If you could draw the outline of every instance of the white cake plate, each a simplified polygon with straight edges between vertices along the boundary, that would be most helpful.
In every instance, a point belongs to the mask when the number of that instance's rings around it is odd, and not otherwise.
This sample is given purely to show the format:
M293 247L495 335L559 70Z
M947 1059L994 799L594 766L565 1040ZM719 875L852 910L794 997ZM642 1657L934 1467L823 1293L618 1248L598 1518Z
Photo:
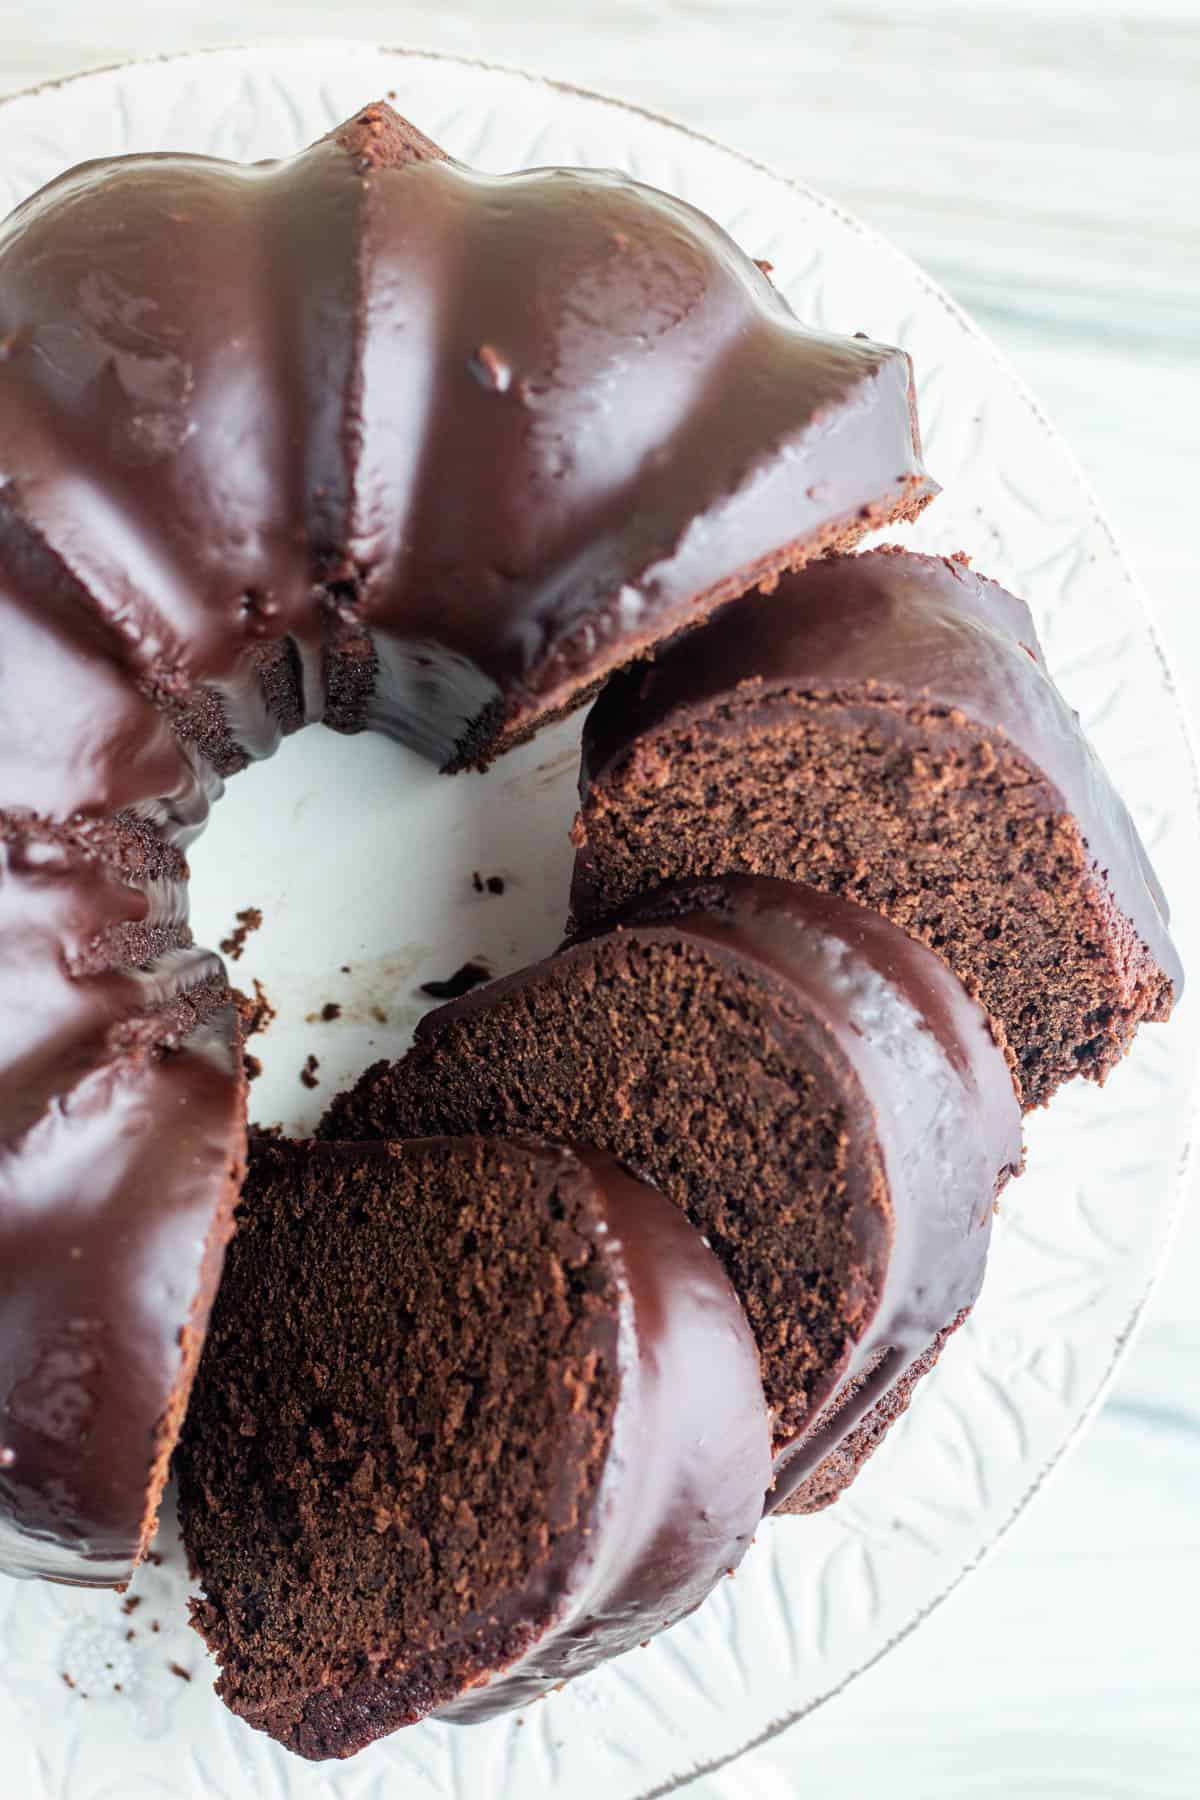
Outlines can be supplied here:
M768 1524L742 1567L689 1623L515 1717L467 1730L427 1724L393 1736L347 1764L305 1765L230 1717L210 1692L214 1670L185 1619L186 1576L172 1527L131 1591L134 1601L0 1579L0 1786L21 1800L421 1800L525 1800L554 1791L576 1800L647 1800L736 1755L836 1692L918 1622L991 1548L1083 1428L1125 1350L1167 1246L1194 1106L1199 1017L1186 1001L1169 1029L1149 1028L1102 1093L1080 1083L1029 1125L1029 1174L1006 1195L985 1292L971 1322L848 1496L825 1516ZM0 104L0 211L72 162L167 147L247 160L293 152L369 100L385 95L460 159L494 170L553 162L619 166L712 212L754 257L767 258L801 318L904 345L915 357L929 465L946 489L916 528L889 534L924 548L969 551L979 567L1030 599L1053 668L1127 797L1170 895L1186 910L1200 861L1200 831L1187 731L1140 592L1074 462L1012 372L949 300L905 258L825 200L716 145L642 112L522 74L439 57L333 42L309 47L227 51L116 67ZM334 1091L372 1059L401 1052L425 1004L419 985L479 956L502 972L554 947L565 913L579 724L569 720L481 776L445 780L392 744L313 730L232 784L195 856L194 917L200 941L216 943L246 906L264 913L233 976L261 981L279 1016L255 1046L266 1067L251 1093L258 1118L311 1127ZM1198 929L1183 909L1177 931L1188 964ZM315 1089L298 1078L308 1056L318 1057Z

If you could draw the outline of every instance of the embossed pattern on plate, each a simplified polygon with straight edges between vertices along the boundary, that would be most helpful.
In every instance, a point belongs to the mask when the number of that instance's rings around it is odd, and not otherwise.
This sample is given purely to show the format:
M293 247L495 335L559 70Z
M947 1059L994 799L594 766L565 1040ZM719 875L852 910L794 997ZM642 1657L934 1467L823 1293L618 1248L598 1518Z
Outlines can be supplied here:
M912 1627L990 1548L1076 1434L1111 1376L1165 1249L1193 1107L1198 1029L1187 1002L1168 1031L1149 1029L1102 1093L1079 1084L1029 1125L1030 1172L1005 1200L984 1295L972 1320L847 1498L825 1516L766 1525L740 1572L685 1626L514 1718L465 1731L430 1724L395 1736L346 1765L305 1766L229 1717L209 1691L214 1671L185 1622L186 1570L169 1524L125 1611L120 1598L0 1581L0 1729L7 1783L28 1800L390 1800L396 1792L468 1800L547 1793L636 1800L729 1757L835 1691ZM493 169L559 162L617 165L712 212L754 256L765 257L802 318L904 344L916 361L929 463L946 490L914 529L889 534L929 549L960 549L1030 599L1054 670L1123 788L1171 895L1183 906L1200 856L1188 738L1139 593L1069 455L990 346L910 262L819 197L661 120L519 74L438 58L333 43L318 48L224 52L104 71L0 105L0 211L77 159L166 146L246 159L290 152L382 92L461 158ZM480 954L498 971L554 945L565 905L578 722L567 721L484 776L445 782L392 745L311 732L233 783L195 857L194 920L203 942L226 935L236 908L258 903L266 918L233 975L261 978L280 1016L255 1047L267 1066L253 1093L258 1117L312 1124L337 1084L376 1056L400 1051L425 1003L418 986ZM310 1051L319 1057L319 1087L310 1093L297 1074ZM502 877L504 893L477 892L472 873ZM1179 944L1189 967L1194 929L1178 918ZM327 1000L342 1008L335 1022L316 1017Z

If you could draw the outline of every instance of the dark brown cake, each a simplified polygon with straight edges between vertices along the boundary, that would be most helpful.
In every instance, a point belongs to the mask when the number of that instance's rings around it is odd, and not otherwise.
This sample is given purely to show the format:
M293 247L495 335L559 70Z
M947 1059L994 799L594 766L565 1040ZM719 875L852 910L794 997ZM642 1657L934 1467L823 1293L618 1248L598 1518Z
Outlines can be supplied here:
M783 581L768 605L738 604L646 665L613 678L585 724L573 912L579 922L594 921L636 892L674 878L733 870L804 880L878 909L941 955L1000 1023L1017 1060L1026 1106L1040 1104L1073 1074L1101 1080L1127 1048L1140 1021L1166 1019L1182 985L1181 968L1167 932L1167 906L1128 813L1049 675L1025 604L957 561L882 550L822 561Z
M697 209L610 171L573 169L479 174L453 161L382 104L290 159L244 167L196 156L141 155L81 165L25 201L0 229L0 559L27 554L101 633L135 680L225 769L270 751L281 734L315 718L341 729L383 728L443 764L483 762L580 698L613 667L747 588L891 518L915 515L936 490L922 468L909 360L901 350L805 328L754 262Z
M194 1619L223 1666L218 1691L235 1712L306 1758L342 1757L428 1713L465 1723L511 1708L647 1638L693 1609L747 1549L770 1477L769 1429L753 1339L721 1266L677 1210L603 1154L525 1141L438 1140L392 1145L317 1145L258 1140L177 1461L184 1538L204 1591Z
M153 1536L165 1471L194 1371L245 1160L245 1086L237 1015L218 957L194 946L187 921L186 850L220 785L105 653L102 643L24 563L0 554L0 1377L0 1570L93 1585L124 1583Z
M59 176L0 225L0 1572L123 1581L145 1548L218 1263L244 1144L244 1062L222 965L191 942L184 855L227 776L307 722L390 733L446 766L483 762L589 694L608 671L751 585L890 518L915 514L935 491L921 464L909 360L900 350L805 329L749 258L696 210L618 175L578 169L481 176L455 163L383 105L291 159L249 167L168 153L92 162Z
M1019 1112L1010 1071L982 1012L938 959L876 913L795 884L734 877L678 891L625 914L623 924L427 1014L406 1059L375 1065L327 1114L323 1136L365 1138L444 1131L503 1134L516 1128L603 1145L682 1208L726 1267L756 1334L773 1422L777 1484L768 1504L811 1501L810 1477L844 1437L868 1418L883 1419L888 1395L973 1301L980 1287L995 1196L1021 1158Z

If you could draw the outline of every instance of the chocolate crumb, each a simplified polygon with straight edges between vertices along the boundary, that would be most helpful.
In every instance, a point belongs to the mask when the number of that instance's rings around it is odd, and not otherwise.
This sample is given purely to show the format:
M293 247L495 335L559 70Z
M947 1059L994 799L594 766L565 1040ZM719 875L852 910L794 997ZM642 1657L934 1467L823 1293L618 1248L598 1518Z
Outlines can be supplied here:
M129 1595L123 1601L121 1607L122 1612L127 1615L131 1615L138 1607L142 1603L140 1595Z
M385 1009L376 1004L371 1007L371 1016L378 1022L385 1025L389 1019Z
M342 1009L338 1003L330 1001L322 1005L320 1016L323 1021L330 1022L340 1017Z
M156 1568L163 1566L164 1560L163 1555L153 1550L146 1552L146 1561Z
M277 1010L270 1001L258 979L254 978L252 983L254 991L254 1026L255 1032L265 1031L269 1025L277 1016Z
M478 871L473 871L472 876L472 883L474 890L478 893L484 892L484 884L481 876Z
M243 1056L244 1069L247 1082L252 1082L259 1078L263 1071L263 1064L258 1057L246 1052Z
M61 1675L61 1679L68 1688L74 1690L76 1687L76 1682L68 1672L62 1670Z
M270 1001L258 979L253 979L253 997L234 987L232 991L244 1039L263 1032L277 1016L277 1010Z
M481 959L472 959L463 964L455 973L445 979L429 981L420 985L419 991L432 998L448 1000L458 998L476 986L490 979L491 970Z
M172 1661L167 1665L170 1672L178 1678L189 1683L192 1678L190 1672L176 1662Z
M493 875L488 877L486 885L489 893L496 895L502 895L505 890L505 883L502 877Z
M340 965L340 972L347 975L351 973L351 965Z
M257 907L251 906L237 912L235 927L228 936L220 941L219 949L233 961L239 960L243 952L248 935L262 927L263 917L261 910Z
M125 1632L125 1642L132 1642L136 1637L136 1630L131 1627Z
M113 1683L113 1691L117 1693L122 1693L123 1688L121 1683Z
M772 275L774 270L774 266L769 260L765 259L755 258L754 261L756 267L761 271L763 275L769 279Z
M313 1089L319 1085L316 1071L319 1067L319 1060L315 1055L310 1053L300 1073L299 1079L306 1088Z
M156 1634L160 1632L160 1622L152 1619L150 1628L152 1632Z

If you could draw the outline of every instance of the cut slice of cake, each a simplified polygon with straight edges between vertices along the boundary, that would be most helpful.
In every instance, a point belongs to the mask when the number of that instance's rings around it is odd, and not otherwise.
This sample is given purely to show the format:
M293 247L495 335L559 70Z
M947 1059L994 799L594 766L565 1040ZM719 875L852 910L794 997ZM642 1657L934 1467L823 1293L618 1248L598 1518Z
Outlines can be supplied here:
M939 960L876 913L792 883L733 877L684 889L627 912L620 925L442 1007L422 1020L413 1049L397 1064L378 1063L331 1108L321 1132L332 1137L389 1137L438 1131L504 1134L518 1129L600 1144L672 1200L704 1235L738 1291L757 1340L773 1422L776 1483L767 1505L805 1506L828 1486L820 1465L861 1424L874 1431L915 1367L969 1309L980 1288L995 1197L1021 1159L1019 1108L1009 1067L982 1011Z
M1166 1019L1183 979L1167 929L1168 908L1128 812L1048 672L1027 606L962 562L887 550L824 560L785 580L769 602L739 603L659 657L611 681L585 727L573 910L577 922L593 921L640 890L677 878L736 870L809 882L879 910L938 953L998 1020L1016 1058L1026 1106L1040 1104L1073 1074L1101 1080L1126 1050L1140 1021Z
M194 1619L223 1667L218 1690L231 1709L305 1758L344 1757L427 1714L468 1723L512 1708L648 1638L695 1608L748 1548L770 1478L769 1427L753 1338L722 1267L678 1210L603 1154L523 1140L317 1145L259 1138L176 1463L184 1541L203 1588Z

